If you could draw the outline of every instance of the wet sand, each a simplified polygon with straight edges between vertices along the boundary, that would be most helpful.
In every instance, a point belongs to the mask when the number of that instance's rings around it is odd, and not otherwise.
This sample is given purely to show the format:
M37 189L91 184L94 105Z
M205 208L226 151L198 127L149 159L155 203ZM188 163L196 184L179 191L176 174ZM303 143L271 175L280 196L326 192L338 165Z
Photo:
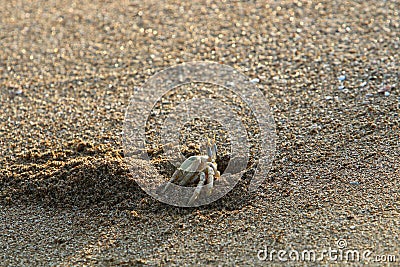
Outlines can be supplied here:
M174 265L243 266L268 264L270 260L260 261L257 256L260 249L315 250L319 257L324 249L337 249L346 242L342 250L371 251L370 264L377 260L376 256L395 255L400 263L400 188L399 184L400 154L399 127L400 93L399 89L400 5L398 1L237 1L182 3L178 1L100 1L66 1L34 2L2 0L0 14L0 261L0 266L80 265ZM161 203L147 195L136 183L124 160L122 137L125 110L135 87L139 87L155 73L177 63L207 60L229 65L253 79L259 79L258 86L268 99L275 121L277 138L275 158L268 176L257 192L248 193L243 183L217 202L198 208L177 208ZM311 264L346 263L344 259L325 258L312 263L292 260L292 265ZM251 165L243 180L249 178L256 165ZM137 166L138 175L146 175L147 169ZM222 145L222 155L227 155L228 148ZM191 137L202 133L195 129ZM222 164L224 160L220 154L218 161ZM275 254L274 263L280 262Z

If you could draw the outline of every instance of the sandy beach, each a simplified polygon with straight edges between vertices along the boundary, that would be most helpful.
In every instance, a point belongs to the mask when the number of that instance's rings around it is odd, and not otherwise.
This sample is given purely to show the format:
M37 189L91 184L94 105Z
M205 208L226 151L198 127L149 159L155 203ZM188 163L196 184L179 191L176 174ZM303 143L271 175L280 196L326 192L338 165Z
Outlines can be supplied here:
M400 2L395 0L379 1L304 1L175 1L42 1L2 0L0 14L0 266L258 266L275 264L300 265L400 264L400 63ZM246 123L252 146L248 169L237 186L225 196L209 205L193 208L174 207L157 201L141 189L126 163L122 141L125 113L133 92L155 74L171 66L191 61L211 61L230 66L252 79L269 103L276 127L276 152L270 171L256 193L245 189L257 165L257 130L253 129L254 119L239 102L238 113ZM196 155L199 147L196 141L209 130L217 136L219 170L227 165L230 149L228 136L210 121L196 121L181 130L184 155ZM160 157L162 150L157 135L159 124L157 117L148 121L146 134L155 165L167 179L173 171ZM235 104L232 95L203 87L199 93ZM173 104L181 99L179 92L163 97ZM144 177L150 171L138 163L135 174Z

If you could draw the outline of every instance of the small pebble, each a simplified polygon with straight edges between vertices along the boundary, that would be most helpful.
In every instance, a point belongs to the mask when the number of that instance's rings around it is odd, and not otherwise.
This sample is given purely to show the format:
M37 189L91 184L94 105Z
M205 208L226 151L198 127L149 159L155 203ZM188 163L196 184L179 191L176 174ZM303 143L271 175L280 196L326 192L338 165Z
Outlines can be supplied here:
M337 88L340 90L342 90L346 87L342 85L341 85Z
M256 78L253 79L249 81L254 84L261 82L260 81L260 79Z
M137 211L133 210L129 212L131 213L130 214L134 217L138 217L139 215Z
M325 98L326 100L330 100L334 98L331 96L326 96Z
M351 181L350 184L353 185L359 185L359 182L357 181Z
M360 87L364 87L369 83L366 82L362 82L360 85Z
M353 225L354 226L350 226L350 229L353 230L357 227Z
M319 133L317 132L323 128L317 124L312 124L314 125L310 126L310 132L313 133Z
M346 76L344 75L342 75L338 77L339 82L340 81L344 81L346 78Z
M389 85L383 85L378 89L378 93L382 93L389 92L391 90L391 86Z
M390 92L386 91L388 92L386 92L383 94L387 97L390 96Z

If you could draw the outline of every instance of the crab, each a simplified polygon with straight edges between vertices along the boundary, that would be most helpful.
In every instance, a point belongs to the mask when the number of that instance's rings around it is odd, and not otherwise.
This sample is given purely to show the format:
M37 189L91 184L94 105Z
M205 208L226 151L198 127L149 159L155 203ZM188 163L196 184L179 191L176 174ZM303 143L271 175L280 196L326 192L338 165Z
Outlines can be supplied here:
M206 149L207 151L207 155L192 156L186 159L177 169L172 176L170 180L165 187L164 192L168 189L172 182L173 183L183 186L197 183L197 186L192 196L189 200L188 205L192 205L198 197L204 187L209 196L212 192L214 184L214 180L220 178L220 173L217 169L216 157L217 153L217 147L214 141L208 140Z

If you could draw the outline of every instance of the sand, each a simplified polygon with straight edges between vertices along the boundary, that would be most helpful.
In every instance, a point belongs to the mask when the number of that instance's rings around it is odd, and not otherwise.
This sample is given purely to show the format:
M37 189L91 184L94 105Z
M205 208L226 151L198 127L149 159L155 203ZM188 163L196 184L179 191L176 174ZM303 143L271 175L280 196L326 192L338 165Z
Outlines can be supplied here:
M263 259L265 246L274 263L282 262L271 250L299 251L316 250L319 257L323 250L335 249L360 252L371 251L370 258L359 261L377 264L377 260L400 262L400 159L399 125L400 95L399 86L400 2L393 0L379 1L187 1L24 1L1 1L0 20L0 266L165 265L242 266L271 264L270 258ZM231 66L253 79L259 79L257 85L268 100L276 125L276 155L268 176L256 193L246 192L246 184L256 166L257 153L253 153L248 170L237 187L223 198L209 205L196 208L179 208L164 204L148 196L136 183L125 162L122 140L124 114L134 90L154 74L170 66L198 60L208 60ZM361 262L325 256L314 261L290 258L289 265L358 264ZM186 155L195 154L198 148L193 142L204 131L204 125L191 131L183 129ZM217 162L223 167L229 157L229 143L222 134L218 140L222 149ZM167 175L172 172L161 160L156 165ZM156 156L159 147L156 139L148 135ZM146 166L138 165L135 174L146 175ZM251 124L251 118L243 117Z

